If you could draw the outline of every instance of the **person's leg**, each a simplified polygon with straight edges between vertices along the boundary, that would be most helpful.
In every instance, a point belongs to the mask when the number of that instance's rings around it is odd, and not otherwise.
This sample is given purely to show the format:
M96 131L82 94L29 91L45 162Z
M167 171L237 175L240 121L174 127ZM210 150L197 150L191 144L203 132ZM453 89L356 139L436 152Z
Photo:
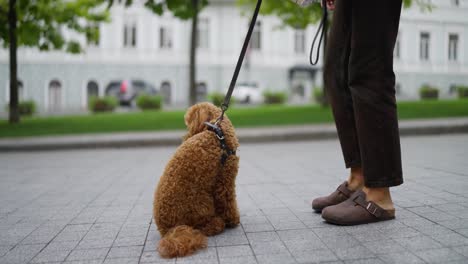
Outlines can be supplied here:
M331 27L327 44L324 66L324 85L332 109L346 168L351 168L348 181L341 184L336 191L327 196L314 199L312 203L313 209L320 212L323 208L343 202L355 191L361 189L364 184L364 179L362 174L360 149L357 131L355 125L355 121L352 97L348 84L348 68L350 52L351 38L351 10L351 1L347 0L336 0L333 16L333 22Z
M402 0L384 0L380 1L361 0L352 2L352 17L351 26L352 30L351 45L351 51L349 61L349 85L353 102L353 106L360 149L365 186L363 190L366 194L368 200L373 201L385 209L393 209L389 188L403 183L402 172L400 144L395 93L395 76L393 70L393 51L398 31Z
M362 189L364 186L364 178L363 171L360 165L355 167L351 167L350 172L350 174L347 181L348 183L348 187L349 189L354 191Z
M336 0L333 16L333 22L331 26L326 49L326 53L324 65L324 85L332 110L337 130L342 151L346 168L360 168L361 162L360 148L355 123L353 100L348 84L348 68L350 52L351 38L351 14L351 1L347 0Z
M362 0L346 0L350 8L351 16L350 26L351 30L349 61L348 68L348 84L350 91L357 143L359 147L361 172L358 165L353 168L357 175L351 176L348 181L360 183L364 182L365 187L351 195L349 199L339 204L326 207L322 213L322 217L329 222L338 224L351 225L394 219L394 211L389 188L401 184L403 180L402 175L400 147L394 85L395 81L393 70L393 49L398 31L402 0L384 0L380 1ZM337 4L342 1L337 0Z

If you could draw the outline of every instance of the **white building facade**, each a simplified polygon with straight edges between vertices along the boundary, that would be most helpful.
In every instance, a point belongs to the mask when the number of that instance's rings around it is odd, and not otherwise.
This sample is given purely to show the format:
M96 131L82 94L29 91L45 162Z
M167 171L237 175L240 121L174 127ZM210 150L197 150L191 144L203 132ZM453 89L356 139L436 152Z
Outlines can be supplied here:
M168 105L186 105L188 97L190 21L182 21L167 14L160 17L151 13L139 4L126 8L117 2L111 11L111 22L100 26L100 39L98 43L84 43L87 47L85 53L77 55L67 54L63 52L39 52L34 49L21 48L18 53L20 89L20 100L33 99L41 112L83 111L87 108L88 98L92 95L105 95L108 83L127 79L146 81L161 89ZM468 0L432 0L435 7L432 12L423 12L417 7L403 10L397 46L395 52L395 67L398 97L402 99L414 99L418 97L418 88L425 84L439 87L442 97L454 96L454 85L468 85ZM281 23L277 18L260 16L243 69L239 77L239 82L256 83L261 89L286 91L295 102L310 102L313 90L321 86L321 63L315 68L308 64L309 47L316 30L315 25L303 30L280 27ZM247 30L250 15L242 15L234 0L212 0L210 4L200 15L197 63L197 75L201 96L214 91L226 92ZM0 52L0 113L9 100L8 51L3 48Z

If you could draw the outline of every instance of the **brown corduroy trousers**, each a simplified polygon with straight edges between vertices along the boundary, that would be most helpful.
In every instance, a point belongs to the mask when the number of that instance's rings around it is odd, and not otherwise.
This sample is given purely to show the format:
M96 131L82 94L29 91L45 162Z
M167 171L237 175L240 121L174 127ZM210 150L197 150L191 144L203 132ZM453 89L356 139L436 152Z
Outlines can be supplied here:
M389 187L403 184L400 143L395 94L395 77L393 69L393 51L398 31L401 9L403 0L336 0L332 23L327 44L324 71L324 82L333 112L346 167L362 167L366 187Z

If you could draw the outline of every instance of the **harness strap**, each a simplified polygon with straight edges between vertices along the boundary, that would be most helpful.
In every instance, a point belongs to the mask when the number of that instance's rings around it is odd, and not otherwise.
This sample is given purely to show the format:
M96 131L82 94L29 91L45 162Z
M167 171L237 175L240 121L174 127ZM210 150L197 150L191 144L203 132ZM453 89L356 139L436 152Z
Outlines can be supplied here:
M208 122L203 123L207 125L209 130L214 132L218 139L220 143L221 148L223 151L223 153L221 157L221 162L223 166L230 155L236 155L236 151L229 148L226 143L223 131L222 130L217 124L213 124Z

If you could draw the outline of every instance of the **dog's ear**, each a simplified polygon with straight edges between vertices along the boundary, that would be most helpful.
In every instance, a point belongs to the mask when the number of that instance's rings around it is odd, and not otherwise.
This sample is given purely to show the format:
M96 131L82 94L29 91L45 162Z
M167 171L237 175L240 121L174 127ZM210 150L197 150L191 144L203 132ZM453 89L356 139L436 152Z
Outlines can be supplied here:
M204 104L198 104L193 106L189 109L185 115L184 120L189 132L189 135L192 136L203 131L206 127L205 123L203 122L208 122L215 118L214 114L211 108Z

